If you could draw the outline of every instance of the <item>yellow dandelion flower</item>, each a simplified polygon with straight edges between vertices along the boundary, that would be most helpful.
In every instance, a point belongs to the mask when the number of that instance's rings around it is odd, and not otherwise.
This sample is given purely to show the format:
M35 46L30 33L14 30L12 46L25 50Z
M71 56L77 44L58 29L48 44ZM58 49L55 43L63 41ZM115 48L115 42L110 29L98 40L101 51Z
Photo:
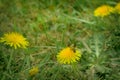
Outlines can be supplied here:
M103 5L99 7L94 11L94 16L99 17L104 17L111 14L114 10L114 8L110 6L106 5Z
M29 75L32 76L33 76L39 72L39 68L37 67L33 67L33 68L29 70Z
M29 42L25 40L27 39L25 38L20 34L15 32L10 32L12 33L8 33L4 34L4 36L0 38L0 42L2 42L7 45L11 45L10 46L15 48L16 50L17 47L26 48L27 45L28 47Z
M120 3L118 3L115 7L115 11L119 14L120 14Z
M79 59L80 61L81 55L81 54L79 50L76 50L74 53L74 49L73 51L70 47L68 47L66 48L59 52L61 53L58 53L57 58L58 62L62 64L70 64L78 61Z

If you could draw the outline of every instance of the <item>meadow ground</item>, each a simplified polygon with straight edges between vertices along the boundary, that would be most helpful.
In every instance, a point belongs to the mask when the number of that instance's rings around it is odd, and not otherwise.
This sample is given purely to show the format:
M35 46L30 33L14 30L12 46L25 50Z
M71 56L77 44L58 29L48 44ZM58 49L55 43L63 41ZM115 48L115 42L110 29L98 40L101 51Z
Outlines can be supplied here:
M10 0L0 0L0 79L3 80L120 80L120 40L120 5L119 0ZM97 11L98 7L100 7L98 13ZM79 51L77 56L76 50ZM96 9L96 14L95 12Z

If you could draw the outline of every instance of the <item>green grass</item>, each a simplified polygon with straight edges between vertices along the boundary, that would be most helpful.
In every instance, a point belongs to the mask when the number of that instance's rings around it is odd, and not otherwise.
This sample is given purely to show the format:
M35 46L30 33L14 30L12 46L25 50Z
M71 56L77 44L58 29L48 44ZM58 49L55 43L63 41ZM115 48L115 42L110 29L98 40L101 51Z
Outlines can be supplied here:
M106 4L114 6L119 0L100 0L102 1L95 0L89 1L91 0L46 0L48 1L42 0L15 0L10 1L6 0L0 0L0 38L4 33L11 32L16 32L20 33L26 37L30 43L29 47L26 49L20 49L14 50L8 46L6 46L0 43L0 79L3 80L120 80L120 55L119 57L120 49L119 51L120 44L120 32L119 25L120 27L119 21L120 21L119 17L120 15L116 15L118 19L117 23L115 19L112 15L103 19L94 17L93 13L96 8L102 4ZM60 50L72 44L75 44L77 48L81 50L82 54L81 60L77 64L73 65L62 65L57 62L56 56ZM29 70L34 66L39 66L39 73L31 77L29 74ZM13 56L11 58L11 64L8 66L9 70L6 68L9 63L10 56L13 52Z

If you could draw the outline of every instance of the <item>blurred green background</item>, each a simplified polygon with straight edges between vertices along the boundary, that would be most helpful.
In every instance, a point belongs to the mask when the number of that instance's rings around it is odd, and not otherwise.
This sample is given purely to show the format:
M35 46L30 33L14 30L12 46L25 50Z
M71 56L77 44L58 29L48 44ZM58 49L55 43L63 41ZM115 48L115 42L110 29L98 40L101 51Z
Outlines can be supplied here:
M4 33L11 32L18 32L22 34L27 38L30 43L30 45L27 50L17 49L19 50L14 51L14 55L11 66L11 71L9 74L6 69L6 66L9 60L9 56L12 51L9 47L2 44L0 44L0 79L3 80L120 80L120 54L119 56L120 50L120 15L116 15L116 17L113 15L103 18L96 18L93 13L96 8L100 6L105 4L109 5L114 6L120 1L118 0L0 0L0 38ZM75 69L70 66L72 65L60 65L56 60L56 56L59 51L65 47L74 44L75 44L77 48L81 49L82 53L82 58L75 67ZM28 72L33 66L39 66L39 73L31 77ZM95 57L97 53L99 53L99 57ZM117 23L116 21L117 18Z

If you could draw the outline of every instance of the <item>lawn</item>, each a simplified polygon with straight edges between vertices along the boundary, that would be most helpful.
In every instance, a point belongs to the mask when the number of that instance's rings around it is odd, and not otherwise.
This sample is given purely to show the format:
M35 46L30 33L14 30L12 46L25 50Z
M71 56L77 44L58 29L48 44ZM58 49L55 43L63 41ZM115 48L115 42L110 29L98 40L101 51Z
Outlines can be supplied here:
M119 80L120 78L120 20L120 4L119 0L10 0L12 1L6 0L0 0L0 80Z

